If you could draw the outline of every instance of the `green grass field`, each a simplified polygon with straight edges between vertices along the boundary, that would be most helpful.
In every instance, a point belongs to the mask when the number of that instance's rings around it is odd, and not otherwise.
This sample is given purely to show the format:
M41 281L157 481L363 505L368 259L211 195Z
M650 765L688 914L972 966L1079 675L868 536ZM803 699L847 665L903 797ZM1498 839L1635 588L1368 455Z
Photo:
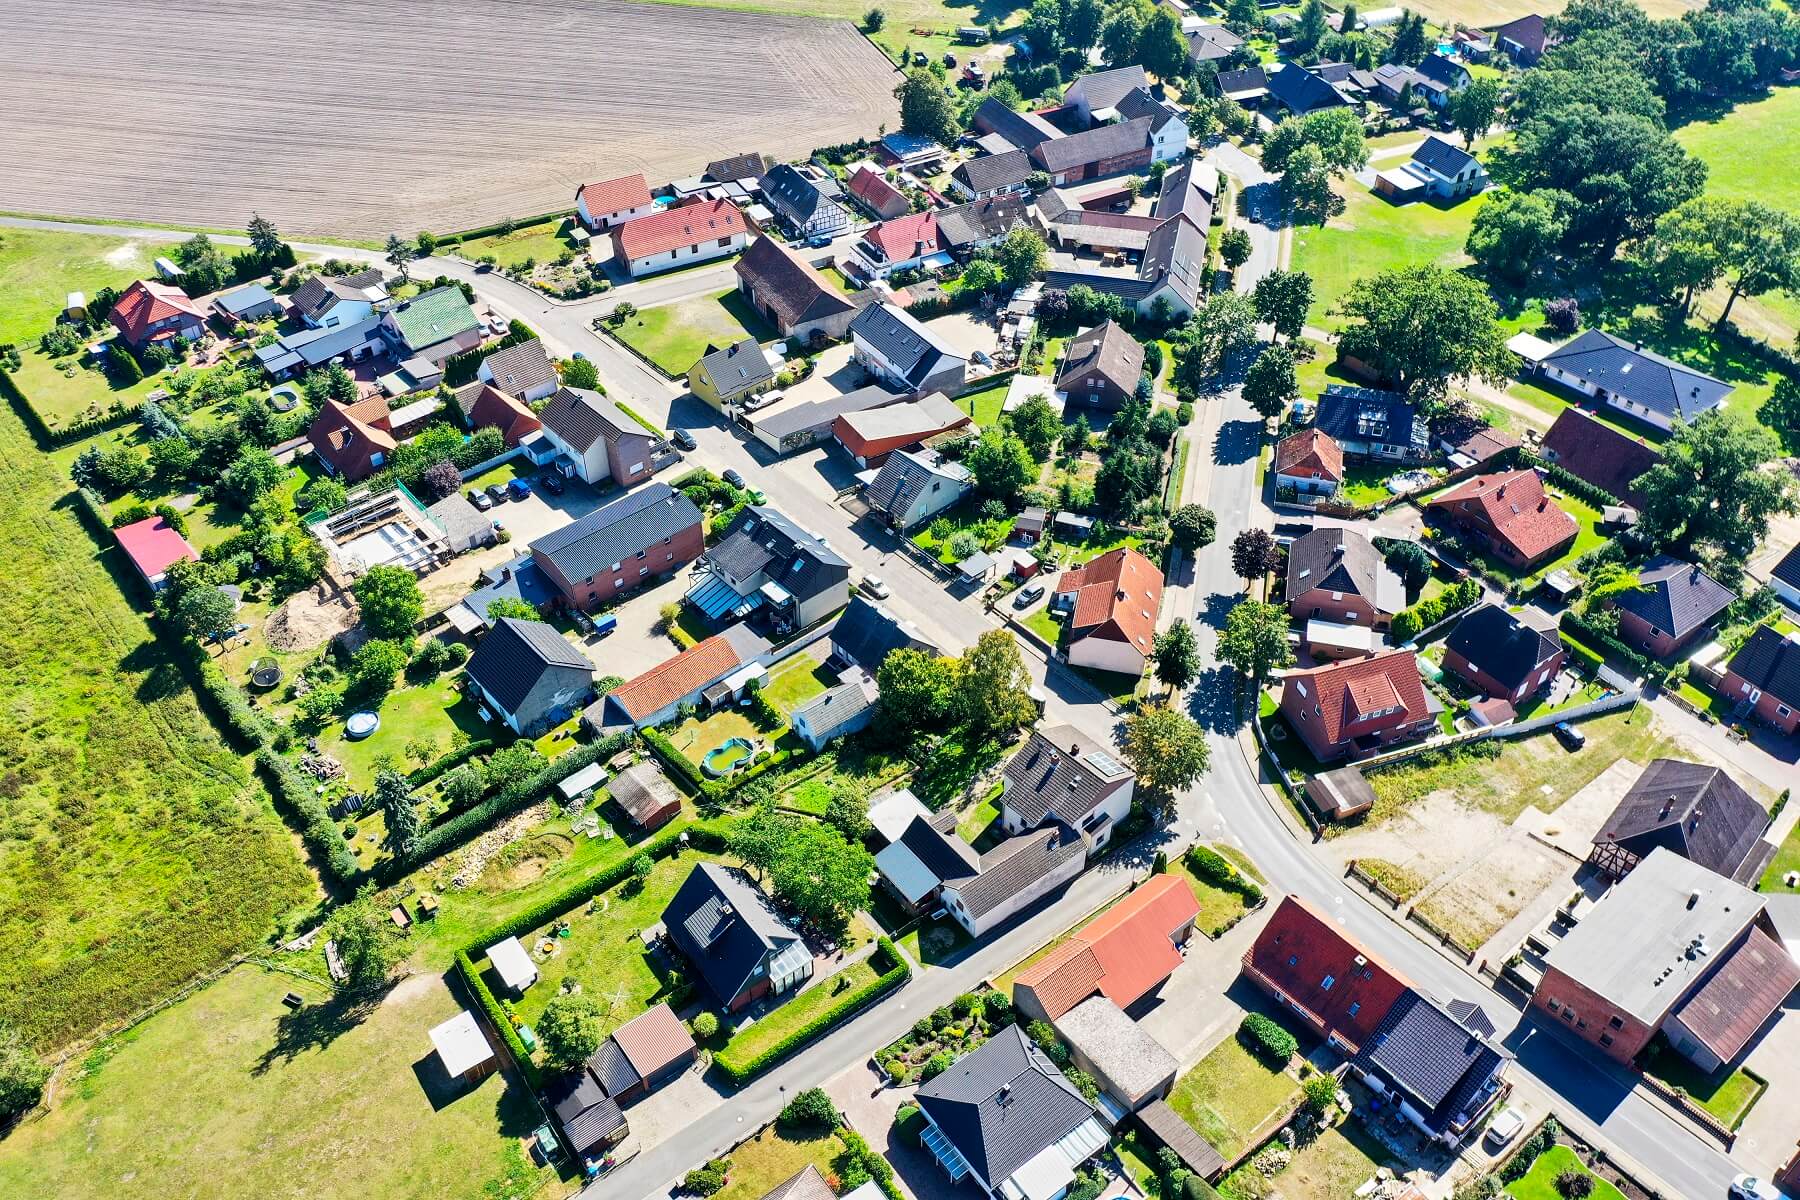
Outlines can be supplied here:
M1397 207L1353 180L1339 182L1338 189L1346 197L1346 209L1323 227L1301 226L1294 231L1292 268L1308 272L1314 279L1315 297L1308 324L1334 330L1343 323L1328 313L1357 279L1391 268L1429 264L1460 266L1468 261L1463 249L1473 217L1485 200L1479 197L1445 208L1422 202Z
M0 517L8 558L8 582L0 597L0 812L0 1016L47 1050L134 1012L269 934L274 918L316 894L289 834L240 758L223 745L198 707L181 670L155 642L135 602L137 584L117 550L99 547L72 511L68 482L36 448L11 406L0 406L0 482L8 499Z
M1758 890L1766 892L1790 891L1783 882L1783 878L1789 871L1800 871L1800 825L1797 825L1782 843L1760 881Z
M1645 1072L1682 1091L1729 1129L1737 1129L1767 1088L1767 1082L1740 1067L1733 1069L1724 1068L1710 1073L1703 1072L1693 1063L1675 1053L1660 1036L1652 1044L1644 1066Z
M618 327L606 326L614 335L644 355L669 376L683 376L710 346L728 345L750 335L760 341L768 341L778 335L732 288L719 293L641 310Z
M321 1200L413 1196L524 1196L547 1178L546 1197L562 1194L554 1172L527 1167L516 1142L543 1120L532 1098L496 1074L467 1090L448 1085L427 1033L464 1006L436 974L416 975L395 987L370 1015L349 1015L329 999L328 989L283 973L246 965L91 1056L92 1072L76 1067L52 1112L19 1128L0 1146L0 1194L84 1200L156 1200L173 1196L217 1200L253 1195L306 1196ZM308 1006L290 1014L280 1000L286 991L300 992Z
M529 258L540 264L554 261L567 251L576 250L575 244L563 235L575 224L573 218L558 218L520 227L507 234L493 234L464 241L451 248L457 254L474 261L492 253L502 268L517 266Z
M994 384L974 390L957 398L956 403L978 426L985 428L999 419L1008 389L1008 380L1003 380Z
M835 1174L833 1162L846 1148L834 1133L796 1131L789 1133L770 1126L729 1154L728 1184L712 1200L757 1200L810 1164L829 1176Z
M7 299L0 307L0 341L32 346L63 310L68 291L80 290L90 297L104 286L122 288L137 278L153 272L151 263L158 251L152 243L116 237L6 228L0 230L0 295Z

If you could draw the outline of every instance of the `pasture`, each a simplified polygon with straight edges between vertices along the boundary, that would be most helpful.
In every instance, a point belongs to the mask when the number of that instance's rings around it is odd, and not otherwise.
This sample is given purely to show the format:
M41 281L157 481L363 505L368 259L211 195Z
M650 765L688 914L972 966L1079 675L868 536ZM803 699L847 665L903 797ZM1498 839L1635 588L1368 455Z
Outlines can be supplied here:
M43 7L32 17L31 30L0 45L0 107L32 117L0 126L0 158L9 163L4 203L9 210L239 228L256 209L288 233L380 240L391 232L456 231L517 217L568 210L583 181L639 172L655 183L695 173L709 160L752 149L786 158L898 126L894 69L847 21L602 0L523 0L505 5L450 7L414 0L374 7L342 0L281 7L231 0L209 7L201 38L175 0L153 0L149 9L119 0Z

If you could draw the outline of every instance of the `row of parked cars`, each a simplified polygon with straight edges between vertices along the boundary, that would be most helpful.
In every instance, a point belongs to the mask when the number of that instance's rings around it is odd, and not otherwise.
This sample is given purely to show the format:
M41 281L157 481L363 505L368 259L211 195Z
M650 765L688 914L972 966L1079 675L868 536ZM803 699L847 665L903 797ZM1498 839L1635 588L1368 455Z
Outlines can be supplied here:
M483 489L471 489L467 494L468 501L479 511L487 511L510 500L524 500L532 494L531 482L522 478L516 478L507 483L495 483ZM566 486L560 476L546 473L537 480L537 487L547 494L554 496L563 494Z

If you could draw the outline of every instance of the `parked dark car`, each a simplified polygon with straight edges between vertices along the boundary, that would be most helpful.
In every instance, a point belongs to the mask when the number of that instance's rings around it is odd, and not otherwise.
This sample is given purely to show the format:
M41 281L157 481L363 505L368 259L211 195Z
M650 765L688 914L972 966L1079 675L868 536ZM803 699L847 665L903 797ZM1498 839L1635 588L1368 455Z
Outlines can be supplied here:
M1578 751L1585 746L1586 738L1584 734L1568 722L1564 721L1556 724L1553 729L1554 736L1570 752Z
M724 481L734 487L742 489L746 486L744 478L736 469L728 468L721 473Z
M504 504L508 498L508 490L505 484L495 483L485 488L485 493L494 504Z
M467 494L468 501L479 511L489 511L494 505L494 500L484 491L472 489Z
M671 431L670 437L671 441L682 450L691 452L697 449L697 443L691 432L681 429Z
M554 474L546 474L538 478L537 485L542 491L553 496L561 496L565 490L565 486L561 476Z
M1034 583L1021 588L1015 597L1013 604L1015 608L1021 610L1033 604L1045 594L1046 585L1042 583Z

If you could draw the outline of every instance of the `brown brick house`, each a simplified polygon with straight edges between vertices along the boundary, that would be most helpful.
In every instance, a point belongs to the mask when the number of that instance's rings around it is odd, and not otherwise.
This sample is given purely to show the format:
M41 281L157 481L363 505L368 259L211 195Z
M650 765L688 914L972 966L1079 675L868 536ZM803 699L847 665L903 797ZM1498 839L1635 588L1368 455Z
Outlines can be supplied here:
M1409 650L1395 650L1358 660L1290 672L1285 676L1280 711L1319 761L1362 757L1411 738L1423 736L1436 727L1436 714L1419 673L1416 658Z
M1543 688L1560 670L1568 655L1557 632L1533 627L1494 603L1485 603L1472 610L1461 619L1446 641L1443 666L1486 694L1516 705Z
M1288 548L1285 593L1290 614L1300 620L1319 620L1378 629L1388 629L1395 614L1405 607L1404 582L1385 564L1380 553L1363 534L1340 527L1319 527L1296 539Z
M1721 690L1726 702L1745 706L1759 719L1790 736L1800 729L1800 634L1782 635L1768 625L1757 627L1728 663Z
M1114 321L1108 320L1071 339L1056 380L1057 389L1066 393L1070 402L1089 405L1112 411L1119 411L1134 398L1138 382L1143 373L1145 353L1141 344Z
M571 607L588 612L619 594L627 592L670 573L700 556L705 547L701 511L683 494L662 483L652 483L617 499L530 544L532 559Z
M1608 604L1619 612L1619 638L1628 644L1642 648L1656 658L1668 658L1686 647L1715 622L1737 595L1695 565L1666 556L1658 556L1638 572L1640 588L1613 594Z
M1576 538L1580 529L1575 519L1551 500L1535 470L1523 469L1475 476L1432 499L1426 507L1453 529L1481 543L1503 563L1524 570L1560 555Z
M1302 1021L1315 1034L1351 1055L1372 1039L1387 1014L1401 998L1413 989L1410 981L1356 941L1309 903L1292 894L1285 896L1241 962L1244 975Z

